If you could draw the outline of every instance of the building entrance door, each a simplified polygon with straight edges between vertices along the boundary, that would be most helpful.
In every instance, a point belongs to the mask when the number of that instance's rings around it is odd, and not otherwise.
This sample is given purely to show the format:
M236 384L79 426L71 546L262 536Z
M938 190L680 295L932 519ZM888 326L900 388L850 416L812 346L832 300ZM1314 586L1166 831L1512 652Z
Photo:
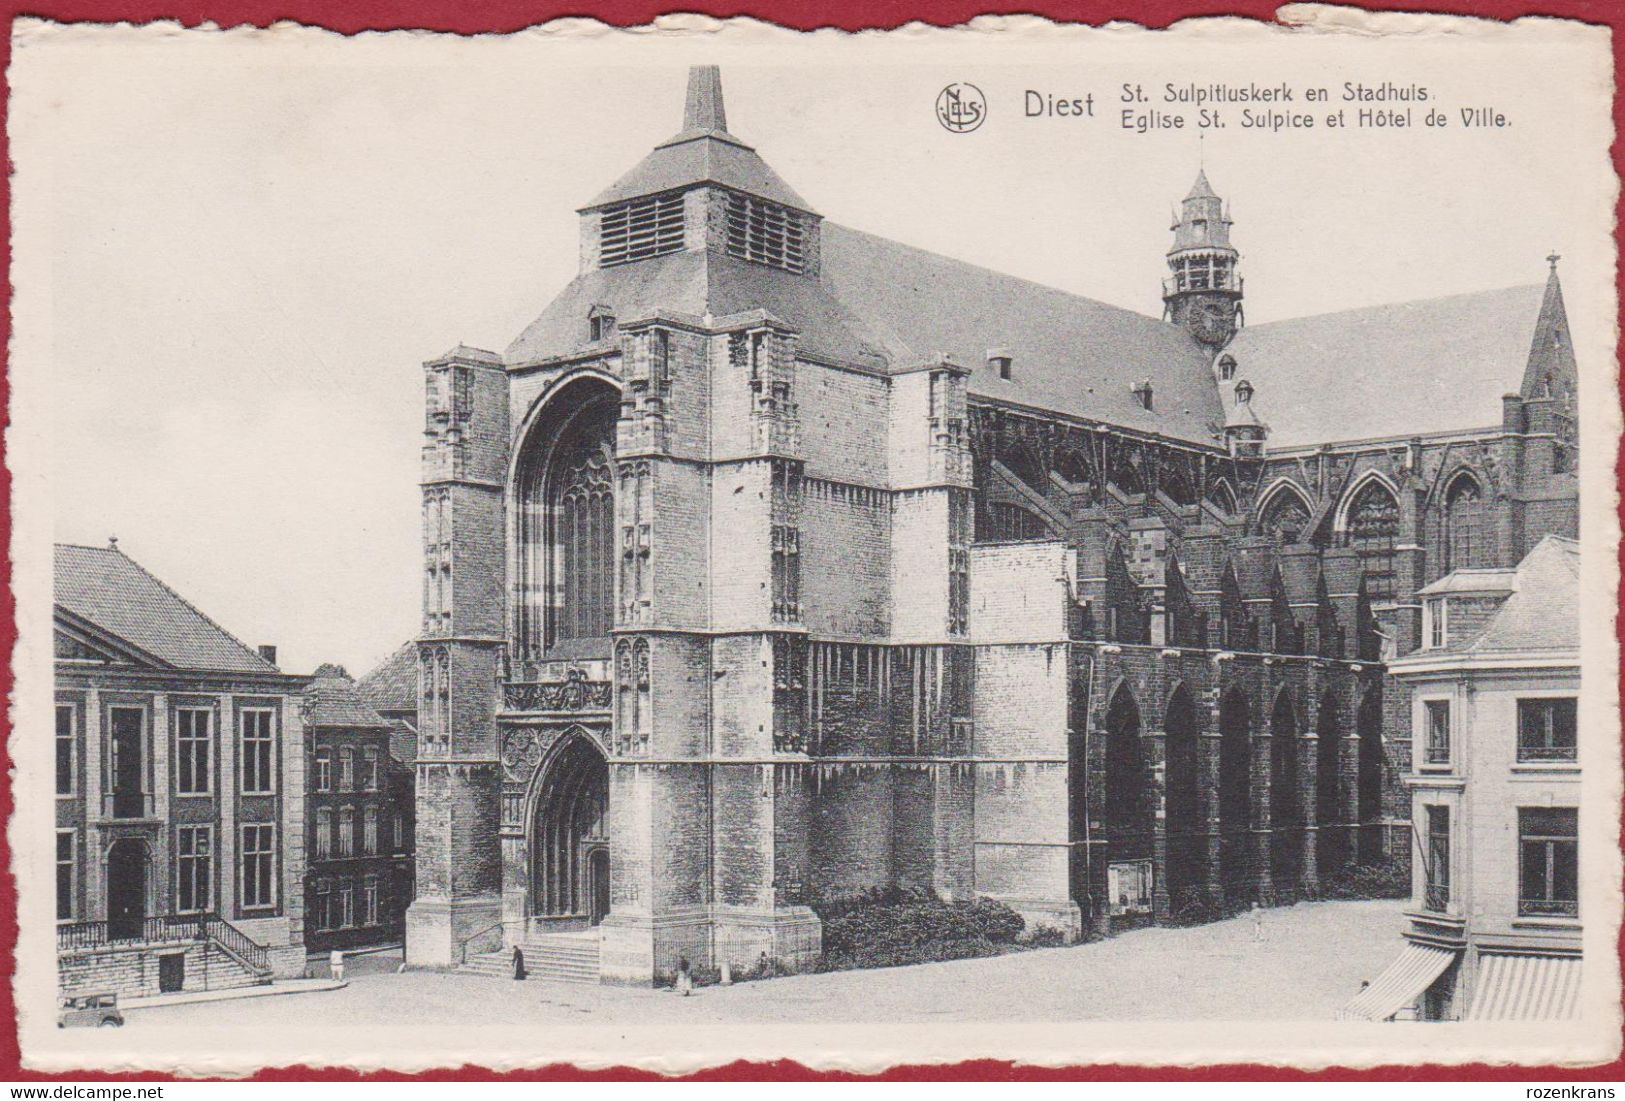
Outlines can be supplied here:
M596 925L603 921L610 908L610 862L608 848L600 847L592 850L588 856L589 902L589 916L591 925Z
M146 901L148 858L145 846L138 841L124 840L114 844L109 854L107 876L108 934L111 939L136 939L141 937L146 913Z

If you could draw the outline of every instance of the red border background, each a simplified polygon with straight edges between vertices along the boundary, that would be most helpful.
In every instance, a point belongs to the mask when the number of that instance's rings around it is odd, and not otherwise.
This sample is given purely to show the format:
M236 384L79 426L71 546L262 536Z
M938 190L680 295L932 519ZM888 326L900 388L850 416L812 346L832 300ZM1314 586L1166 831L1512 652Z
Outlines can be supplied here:
M697 12L716 17L750 16L797 29L828 27L855 30L895 27L913 20L946 27L983 14L1034 14L1060 21L1096 24L1118 19L1160 28L1187 17L1227 14L1273 22L1277 4L1268 0L1075 0L1036 0L1028 4L957 0L839 0L814 6L787 0L694 1L672 4L649 0L542 0L168 0L44 0L36 4L2 0L8 26L18 15L91 22L175 20L185 25L262 26L286 19L346 33L411 28L463 33L512 31L562 16L590 16L614 25L637 25L669 12ZM1400 1066L1308 1072L1245 1063L1184 1069L1115 1065L1045 1068L994 1060L897 1067L875 1076L815 1071L791 1061L733 1063L683 1077L690 1081L1117 1081L1529 1081L1534 1082L1625 1081L1624 1053L1614 1063L1586 1068L1470 1066ZM1625 154L1616 135L1625 122L1625 5L1618 0L1439 0L1435 3L1365 0L1357 6L1376 11L1438 12L1507 20L1530 15L1567 17L1610 27L1614 36L1616 140L1611 150L1616 172L1625 178ZM16 892L6 835L0 831L0 857L8 871L0 877L0 1017L0 1077L12 1081L155 1082L179 1080L168 1074L81 1072L45 1074L22 1069L12 988L17 938ZM653 1081L667 1077L626 1067L589 1072L565 1064L505 1074L467 1066L411 1075L387 1072L364 1074L342 1068L298 1066L259 1071L249 1081ZM17 641L9 557L0 558L0 650L10 655ZM0 819L12 813L10 714L0 714L0 768ZM5 177L0 187L6 213L4 295L10 301L9 142ZM0 467L0 529L10 544L10 468ZM1615 245L1625 254L1624 190L1616 209ZM0 44L0 67L10 69L10 33ZM0 336L10 342L10 311L0 317ZM1620 300L1625 303L1625 269L1615 268ZM0 671L0 684L10 696L10 661ZM8 377L0 379L0 400L9 401ZM1625 644L1619 613L1625 602L1616 606L1616 631ZM0 405L0 428L9 422L9 408ZM1625 447L1615 477L1625 471ZM1623 338L1615 362L1625 359Z

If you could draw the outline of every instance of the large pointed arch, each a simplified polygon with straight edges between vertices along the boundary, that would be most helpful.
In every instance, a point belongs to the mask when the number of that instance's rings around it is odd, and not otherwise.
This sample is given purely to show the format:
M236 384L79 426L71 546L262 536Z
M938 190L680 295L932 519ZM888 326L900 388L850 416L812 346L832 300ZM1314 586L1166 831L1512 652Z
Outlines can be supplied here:
M1226 901L1233 906L1251 900L1255 893L1254 869L1252 865L1251 710L1245 694L1238 688L1232 688L1222 699L1220 711L1219 824L1220 832L1221 877Z
M1180 683L1170 692L1164 714L1165 752L1165 791L1166 885L1172 909L1176 912L1197 901L1206 883L1208 827L1202 808L1201 755L1201 725L1194 699L1185 684Z
M531 782L528 802L529 880L530 912L537 917L561 925L592 923L602 919L608 883L597 880L609 871L598 854L608 848L608 766L602 747L584 728L574 727L562 734L539 763Z
M1104 828L1108 845L1108 912L1115 917L1149 912L1149 877L1142 871L1154 857L1155 810L1148 762L1146 758L1140 707L1126 683L1120 683L1110 697L1105 720L1105 771Z
M1316 791L1317 863L1321 878L1336 877L1347 864L1349 855L1346 805L1342 765L1344 730L1345 725L1335 692L1329 688L1322 694L1316 715Z
M1284 476L1275 480L1261 496L1257 514L1256 532L1268 537L1280 547L1304 541L1310 534L1308 529L1313 513L1309 496L1296 482Z
M1303 811L1299 780L1299 725L1291 689L1284 687L1277 693L1271 714L1271 764L1270 807L1272 880L1278 889L1289 892L1295 889L1299 876L1303 850Z
M1463 467L1453 472L1443 485L1438 506L1439 511L1441 575L1456 570L1491 565L1488 549L1487 512L1483 480L1471 468Z
M1342 544L1357 550L1365 576L1367 594L1374 603L1384 603L1396 597L1397 583L1395 552L1399 529L1399 491L1392 481L1379 471L1368 471L1352 483L1339 506L1336 526Z

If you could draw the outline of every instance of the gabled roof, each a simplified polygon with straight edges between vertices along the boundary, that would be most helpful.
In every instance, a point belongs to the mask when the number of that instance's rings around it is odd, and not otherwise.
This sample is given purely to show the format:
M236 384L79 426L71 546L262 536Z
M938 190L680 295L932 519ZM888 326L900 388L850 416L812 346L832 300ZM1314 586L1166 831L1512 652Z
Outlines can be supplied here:
M280 671L115 547L93 547L57 543L54 558L54 605L90 623L176 669L263 674Z
M416 762L417 733L414 727L404 719L389 719L389 750L391 757L403 765L410 766Z
M389 725L365 700L356 683L341 666L326 664L317 669L310 687L307 691L311 702L309 725L317 727L384 727Z
M417 711L417 644L409 641L388 657L377 667L356 682L362 698L372 707L380 711Z
M1242 328L1227 349L1238 362L1237 379L1245 378L1256 388L1253 403L1269 425L1271 448L1495 427L1502 423L1501 396L1520 390L1546 289L1539 284L1332 313Z
M1476 654L1486 654L1548 650L1577 651L1579 647L1579 542L1556 535L1548 535L1524 558L1515 571L1515 590L1476 636L1450 648Z

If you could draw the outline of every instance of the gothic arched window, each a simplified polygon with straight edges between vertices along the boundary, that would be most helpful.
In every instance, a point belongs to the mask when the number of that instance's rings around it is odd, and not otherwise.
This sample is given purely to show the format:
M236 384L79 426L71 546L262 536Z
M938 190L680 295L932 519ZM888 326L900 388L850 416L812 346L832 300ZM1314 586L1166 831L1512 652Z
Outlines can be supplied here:
M1259 522L1260 532L1269 537L1278 547L1297 543L1302 539L1309 521L1309 510L1307 505L1294 490L1283 489L1273 495L1266 504Z
M1443 540L1444 572L1481 565L1485 556L1482 494L1478 483L1470 474L1459 474L1451 483L1445 498Z
M615 596L614 434L618 408L614 395L606 390L572 399L568 393L558 396L560 415L538 423L527 441L516 478L517 560L515 622L519 656L534 661L556 651L565 656L608 657Z
M1372 601L1387 601L1395 595L1395 570L1394 551L1399 519L1398 503L1391 491L1379 481L1373 480L1360 489L1350 504L1347 515L1346 542L1358 552L1365 572L1367 594Z

